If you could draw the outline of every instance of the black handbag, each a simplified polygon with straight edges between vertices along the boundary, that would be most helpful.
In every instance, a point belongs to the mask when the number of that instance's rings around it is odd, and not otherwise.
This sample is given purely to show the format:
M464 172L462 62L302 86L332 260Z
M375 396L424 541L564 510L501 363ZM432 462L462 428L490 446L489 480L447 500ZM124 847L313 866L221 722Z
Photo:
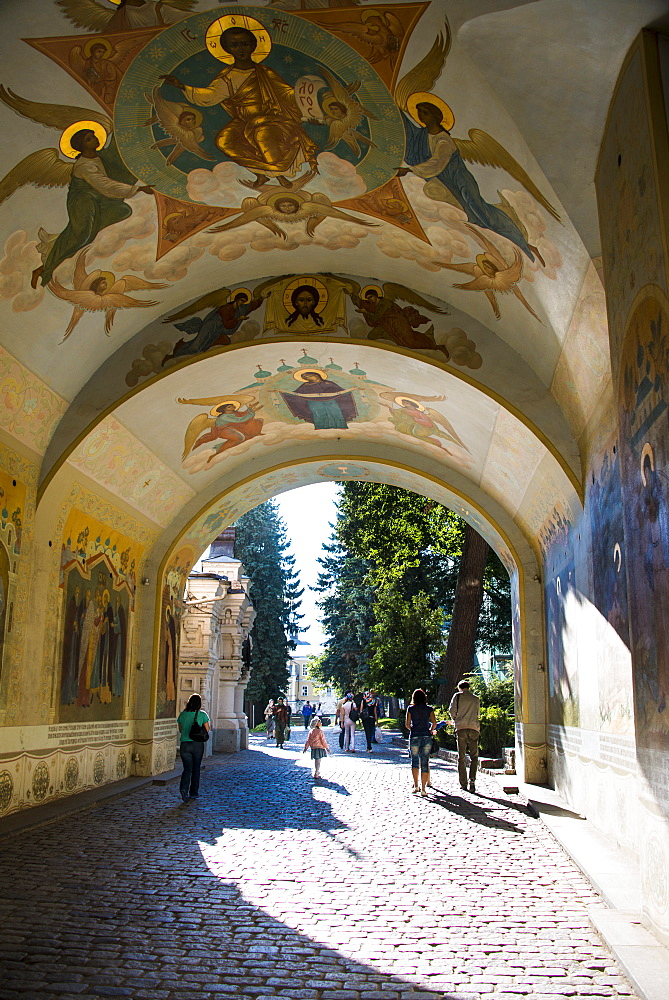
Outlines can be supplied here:
M350 721L355 723L360 719L360 715L356 707L352 707L349 713L349 717Z
M209 740L209 733L206 729L204 724L198 724L198 712L196 712L193 723L189 732L189 740L196 742L204 743Z

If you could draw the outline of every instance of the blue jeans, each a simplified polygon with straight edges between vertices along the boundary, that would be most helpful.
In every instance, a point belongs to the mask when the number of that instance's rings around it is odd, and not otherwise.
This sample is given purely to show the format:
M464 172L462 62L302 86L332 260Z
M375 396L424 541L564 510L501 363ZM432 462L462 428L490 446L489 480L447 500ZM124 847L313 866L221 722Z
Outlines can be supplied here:
M421 772L425 773L429 771L429 759L432 740L431 733L410 736L410 744L411 766L413 770L418 770L420 765Z
M204 743L192 741L182 741L180 745L180 754L184 769L180 781L180 792L182 797L195 797L199 794L200 769L205 747Z

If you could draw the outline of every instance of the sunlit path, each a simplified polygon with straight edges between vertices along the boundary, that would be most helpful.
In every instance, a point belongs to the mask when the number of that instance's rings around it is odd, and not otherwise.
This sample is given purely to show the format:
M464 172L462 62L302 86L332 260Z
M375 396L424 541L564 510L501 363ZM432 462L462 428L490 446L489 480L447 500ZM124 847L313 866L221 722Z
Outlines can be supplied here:
M481 778L479 795L461 794L453 767L437 762L429 801L412 796L404 751L388 746L347 756L336 749L336 732L328 731L335 753L323 763L323 780L313 781L301 729L282 753L258 736L249 751L207 761L199 802L181 805L176 785L146 787L103 806L2 842L3 881L0 998L126 997L141 1000L242 996L255 1000L278 996L298 1000L384 1000L441 998L457 1000L633 996L632 991L591 929L585 910L599 899L537 820L498 793L493 779Z

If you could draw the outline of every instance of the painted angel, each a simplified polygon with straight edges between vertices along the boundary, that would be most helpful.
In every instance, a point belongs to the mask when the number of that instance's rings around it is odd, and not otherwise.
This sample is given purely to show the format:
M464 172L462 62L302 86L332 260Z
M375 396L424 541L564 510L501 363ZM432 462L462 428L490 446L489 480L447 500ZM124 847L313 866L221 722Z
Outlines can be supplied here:
M233 294L230 288L222 288L203 295L194 302L163 320L163 323L174 323L176 329L187 335L178 341L172 351L162 361L163 366L174 360L203 353L217 346L229 345L233 334L237 331L248 315L262 305L262 298L256 295L252 298L246 290L239 289ZM194 315L206 309L208 313L202 318ZM186 320L180 323L176 320Z
M177 403L210 407L209 412L199 414L191 420L185 434L182 461L202 445L218 441L223 442L216 446L207 461L208 466L220 453L262 434L263 420L255 416L255 408L259 408L259 401L251 394L236 394L230 397L222 396L209 398L193 399L178 398Z
M122 41L117 41L113 44L106 37L93 37L79 45L74 45L68 55L68 62L71 68L96 96L107 105L113 104L119 84L123 74L122 64L132 53L135 49L139 51L143 43L132 37Z
M161 94L161 87L157 84L151 94L145 94L146 100L154 107L154 113L145 123L146 127L158 123L167 134L166 138L160 139L153 143L151 147L160 149L173 146L166 160L168 166L173 164L177 158L185 152L191 152L203 159L214 161L215 157L206 152L199 144L204 140L204 134L201 127L202 115L200 111L187 104L164 100Z
M54 271L61 263L92 243L101 230L130 216L132 211L125 201L140 192L152 194L152 188L143 185L128 171L119 154L112 136L106 147L102 148L104 142L111 134L111 120L102 112L76 107L28 101L0 85L0 100L22 117L62 132L61 146L72 152L69 159L62 156L59 147L44 148L31 153L19 162L0 182L0 204L21 187L29 184L41 187L68 187L67 204L68 224L60 234L50 234L40 228L38 249L42 258L42 265L33 271L32 284L35 288L38 280L45 286L51 281ZM88 126L70 133L77 122L98 124L98 131ZM63 139L70 134L66 144Z
M455 264L454 263L438 262L442 267L471 275L472 281L452 285L456 289L475 291L483 291L491 305L497 319L502 318L495 293L503 294L512 292L532 315L541 322L538 317L517 286L523 275L523 262L521 252L514 246L514 260L510 265L493 243L473 227L467 224L467 227L485 252L477 255L475 261Z
M325 123L329 128L328 139L324 149L333 149L341 141L345 142L357 157L361 155L360 142L371 147L377 145L357 129L364 117L375 119L374 115L368 111L352 96L361 86L360 80L344 86L327 69L323 68L322 73L331 88L319 97Z
M514 244L532 260L538 258L541 264L545 263L537 247L528 243L528 234L513 208L504 198L499 205L492 205L483 198L475 178L466 165L465 160L503 169L518 182L559 222L561 218L523 168L497 140L481 129L471 129L466 140L450 136L455 117L444 101L429 92L441 72L450 47L450 32L447 25L446 37L439 35L427 56L401 79L395 90L394 99L404 114L407 145L404 161L408 166L398 168L397 176L403 176L411 172L425 181L424 193L433 200L446 202L464 211L470 223L498 234Z
M372 65L388 59L393 67L399 52L404 32L401 22L395 15L386 10L371 8L360 13L360 21L356 22L351 21L339 23L335 25L322 23L321 27L351 36L368 47L366 58Z
M295 190L296 184L290 189L266 184L261 194L256 198L243 198L241 206L241 214L232 219L207 231L214 233L227 231L244 226L252 222L257 222L274 234L285 240L287 236L277 223L287 224L304 223L307 234L313 237L317 226L327 218L332 218L368 227L377 225L355 217L333 206L328 197L318 192L311 194Z
M158 304L157 300L140 300L129 296L126 292L169 287L166 283L149 282L144 279L131 275L125 275L117 279L111 272L104 272L99 269L87 273L85 268L86 250L82 250L76 258L72 289L66 288L53 277L48 286L56 296L69 302L75 307L61 343L68 338L86 311L105 313L105 333L109 336L116 312L120 309L153 306Z
M387 282L380 286L370 286L361 293L360 284L349 279L345 290L370 328L368 339L387 339L405 348L439 350L449 359L450 355L446 347L435 342L433 325L427 316L421 315L416 307L438 314L447 314L447 310L436 306L428 302L417 293L403 285ZM431 323L427 330L421 331L418 327ZM410 303L406 306L399 306L398 300Z
M434 408L426 407L424 403L443 401L446 397L442 395L432 396L402 394L394 390L379 393L379 397L390 412L390 420L399 432L428 442L442 448L440 437L454 445L464 453L470 454L468 449L446 417ZM443 449L453 453L453 449Z
M198 0L111 0L101 3L96 0L57 0L56 5L62 9L64 16L78 27L95 32L118 32L149 27L157 27L173 23L181 19L194 10Z

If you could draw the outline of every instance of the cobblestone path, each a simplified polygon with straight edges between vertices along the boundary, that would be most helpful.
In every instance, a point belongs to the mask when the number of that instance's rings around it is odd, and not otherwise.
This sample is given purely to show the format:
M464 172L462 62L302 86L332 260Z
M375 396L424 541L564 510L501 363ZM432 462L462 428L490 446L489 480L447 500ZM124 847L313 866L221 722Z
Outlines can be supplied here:
M633 996L632 990L590 926L585 909L601 901L536 818L498 792L494 780L480 776L477 796L461 792L453 767L440 761L433 769L434 789L427 800L411 796L406 754L396 749L376 748L374 755L336 753L323 763L324 780L313 782L308 755L300 755L303 733L297 730L283 753L258 736L248 752L207 761L199 800L181 805L177 785L148 786L71 817L1 842L0 998L124 997L139 1000L284 997L292 1000L548 1000Z

